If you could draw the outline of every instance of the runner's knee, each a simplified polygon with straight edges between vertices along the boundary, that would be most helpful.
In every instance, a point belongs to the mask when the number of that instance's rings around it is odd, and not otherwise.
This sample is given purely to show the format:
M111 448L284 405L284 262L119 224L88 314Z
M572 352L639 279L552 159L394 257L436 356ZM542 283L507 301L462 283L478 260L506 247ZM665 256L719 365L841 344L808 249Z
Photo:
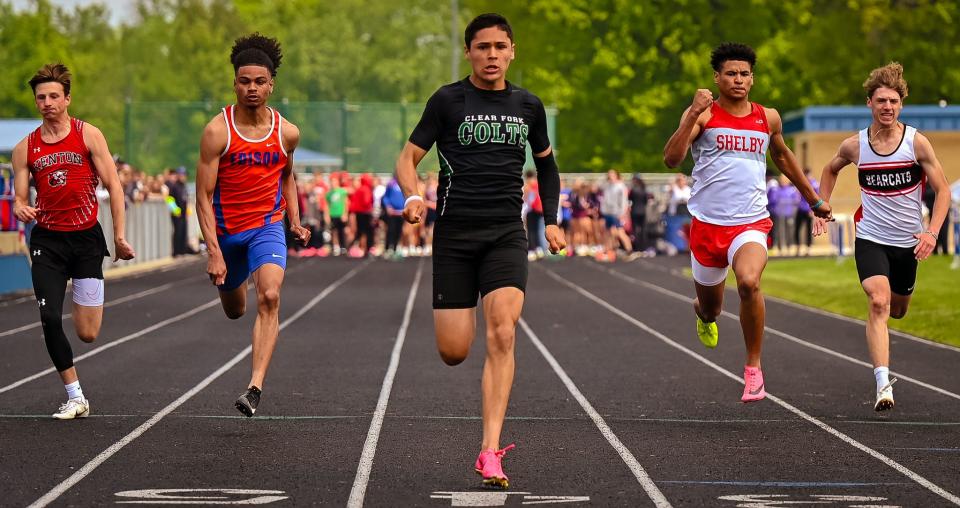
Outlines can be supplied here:
M279 307L280 296L280 292L278 288L270 288L262 291L259 295L260 306L272 310Z
M459 341L455 342L451 341L438 341L438 352L445 364L452 366L462 363L468 356L470 346L470 342Z
M228 319L235 320L241 318L245 313L245 309L241 307L233 308L224 307L224 313Z
M902 319L907 314L908 306L895 306L891 305L890 310L890 317L894 319Z
M760 290L760 279L759 275L752 275L738 276L737 287L740 298L744 299L752 297Z
M515 327L511 322L495 324L489 327L487 332L488 340L488 353L496 353L505 354L513 351L515 342Z
M91 343L96 340L98 335L96 331L92 330L79 330L77 331L79 339L86 343Z
M870 312L875 315L889 315L891 312L891 303L889 294L877 293L872 293L869 297ZM905 315L905 308L903 313Z

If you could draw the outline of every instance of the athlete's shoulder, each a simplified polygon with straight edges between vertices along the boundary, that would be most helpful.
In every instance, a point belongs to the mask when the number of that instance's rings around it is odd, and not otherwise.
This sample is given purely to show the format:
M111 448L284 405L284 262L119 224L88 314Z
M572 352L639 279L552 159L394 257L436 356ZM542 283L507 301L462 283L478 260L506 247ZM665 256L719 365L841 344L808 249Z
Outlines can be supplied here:
M22 139L15 145L11 154L15 160L21 156L25 161L26 159L28 149L28 145L30 141L30 137L35 134L32 132L26 136Z
M93 125L77 119L74 119L82 137L84 143L87 148L92 150L96 147L106 144L106 140L104 135L100 129Z
M440 87L432 95L429 100L430 103L443 106L449 105L458 102L463 102L465 95L464 88L462 82L453 82Z
M88 135L97 136L103 136L102 131L97 127L91 124L81 120L73 118L76 126L80 131L86 140Z
M517 86L510 83L511 94L519 94L523 99L525 103L536 105L543 105L542 100L535 94L528 89Z
M300 131L297 125L289 121L281 115L281 129L284 145L288 150L295 149L299 143L300 137Z
M203 136L206 137L209 135L226 135L227 127L227 123L224 110L212 117L204 127Z
M852 162L859 160L860 142L860 136L859 132L844 139L841 143L838 149L838 155L845 160Z
M228 129L224 115L222 111L213 117L206 125L203 130L201 138L201 154L208 152L212 154L220 154L227 148L227 144L229 137Z
M767 117L771 122L775 119L780 122L781 117L777 109L772 107L767 107L762 105L758 103L754 103Z

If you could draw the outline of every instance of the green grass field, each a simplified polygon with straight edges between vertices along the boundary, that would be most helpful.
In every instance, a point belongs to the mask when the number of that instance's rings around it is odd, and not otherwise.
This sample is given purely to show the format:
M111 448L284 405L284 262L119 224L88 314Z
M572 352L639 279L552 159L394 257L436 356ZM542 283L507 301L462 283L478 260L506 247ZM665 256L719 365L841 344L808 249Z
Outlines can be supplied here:
M867 300L859 284L855 263L851 256L841 260L832 258L796 259L771 259L763 275L762 289L765 294L860 319L867 318ZM916 287L907 316L900 320L890 320L891 328L943 343L960 346L960 311L957 306L960 299L960 270L951 270L952 256L936 256L920 262ZM735 283L731 271L728 287Z

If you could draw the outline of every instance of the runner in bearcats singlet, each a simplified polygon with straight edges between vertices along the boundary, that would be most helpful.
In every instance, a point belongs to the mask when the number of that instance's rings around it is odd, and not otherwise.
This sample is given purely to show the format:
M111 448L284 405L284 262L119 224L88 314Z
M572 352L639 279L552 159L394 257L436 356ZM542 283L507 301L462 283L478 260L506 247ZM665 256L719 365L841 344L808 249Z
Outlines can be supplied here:
M452 366L465 360L474 337L478 296L483 302L487 334L487 353L482 382L483 428L481 451L473 466L486 486L507 488L510 483L502 468L502 457L513 445L501 448L500 439L514 375L515 328L523 306L527 275L527 242L520 216L523 196L523 167L528 143L536 164L546 222L545 235L552 253L565 247L563 234L556 224L560 179L547 134L546 115L542 102L533 94L506 81L505 74L514 56L513 32L507 20L498 14L484 14L474 19L465 29L464 52L473 69L467 78L440 88L429 100L419 122L397 161L397 178L405 195L404 218L411 223L420 223L427 208L418 190L416 166L435 143L441 167L436 207L438 216L433 238L433 306L438 349L443 360Z
M103 134L96 127L69 116L71 74L63 64L43 65L30 81L36 105L43 118L41 126L16 145L12 159L15 176L15 216L26 224L36 219L29 238L32 278L47 349L65 387L68 399L52 417L59 419L83 418L90 415L90 404L82 392L73 360L73 352L62 326L64 295L68 279L72 279L73 295L73 319L78 338L89 343L96 339L102 323L104 290L103 275L103 258L110 255L99 221L96 188L101 181L109 193L114 230L115 259L133 259L134 251L125 239L124 197L112 157ZM34 207L29 206L28 191L31 175L36 185L37 199Z
M299 130L266 104L274 85L274 78L282 57L279 42L256 33L236 40L230 57L235 73L234 87L238 104L223 109L204 129L197 172L197 209L200 226L207 244L208 259L207 274L218 288L223 310L230 319L238 319L246 310L246 279L252 275L257 291L258 314L253 328L251 377L246 390L235 402L235 407L247 417L253 416L258 406L265 377L276 344L279 328L279 301L286 263L287 249L282 217L286 211L292 234L306 246L311 232L300 223L295 177L292 171L293 153L299 141Z
M664 147L664 162L671 168L679 166L690 148L694 161L692 194L687 206L693 216L689 235L693 276L697 294L694 304L697 321L697 334L703 344L711 348L717 346L718 332L715 321L721 310L728 265L733 267L741 300L741 321L747 352L744 373L745 385L741 401L751 402L763 399L766 394L760 363L765 316L764 303L759 282L767 260L766 239L772 225L768 216L764 181L768 151L778 167L796 186L818 216L831 218L830 206L819 198L804 175L795 157L783 140L781 119L777 111L749 102L748 95L753 83L753 72L756 56L751 47L742 44L726 43L716 48L710 57L720 97L715 101L710 90L698 89L691 106L683 114L680 125Z
M873 70L863 85L872 114L871 125L842 142L837 153L824 168L821 179L821 191L826 200L832 194L839 172L850 164L856 164L861 192L861 206L855 213L856 228L855 255L859 279L869 302L869 315L866 325L867 344L873 365L876 384L875 411L891 409L894 404L892 385L895 380L889 379L889 318L900 319L906 314L915 285L918 262L929 256L936 244L937 234L946 218L951 199L949 186L929 140L915 129L897 121L908 89L901 64L894 62ZM928 227L924 229L922 218L922 193L928 183L937 194ZM814 235L824 234L826 227L821 219L814 222Z

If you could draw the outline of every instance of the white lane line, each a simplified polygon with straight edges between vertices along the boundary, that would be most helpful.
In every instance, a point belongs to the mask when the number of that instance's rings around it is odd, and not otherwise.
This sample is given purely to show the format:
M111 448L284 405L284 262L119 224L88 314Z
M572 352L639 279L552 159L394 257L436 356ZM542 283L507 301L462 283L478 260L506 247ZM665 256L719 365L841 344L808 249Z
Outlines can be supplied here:
M74 358L74 363L96 355L104 351L148 334L171 323L185 319L211 307L219 304L219 297L189 311L177 315L154 324L137 332L133 333L111 342L107 343L88 352ZM56 371L55 366L44 370L0 388L0 393L4 393L29 382L40 378Z
M108 308L120 304L164 291L171 288L180 283L193 279L191 278L169 283L142 291L113 300L104 304L103 307ZM0 337L11 335L24 331L40 327L41 323L38 321L23 326L5 331L0 333ZM72 317L72 313L67 313L62 316L62 320L66 320ZM65 298L65 304L71 300Z
M806 341L795 336L770 327L765 325L765 332L775 335L806 347L872 370L874 365L817 344ZM649 289L682 301L692 304L693 299L686 296L648 282L640 280L612 269L604 270L614 276L626 281ZM904 374L900 372L891 371L891 375L903 380L952 398L960 400L960 394L944 389ZM739 315L723 310L722 315L731 319L739 320Z
M847 316L783 299L775 296L763 295L768 299L784 305L855 324L865 326L866 322L860 319ZM888 332L893 335L936 348L948 350L960 353L960 347L933 341L891 328ZM687 276L680 270L663 268L648 261L641 261L643 265L685 280L692 282L691 278ZM727 287L728 292L735 289ZM591 266L596 266L593 262Z
M137 338L156 330L180 319L184 319L219 303L219 297L194 309L157 323L139 331L106 344L74 358L74 363L93 356L103 351ZM0 394L12 389L56 371L55 368L52 367L0 388ZM255 289L253 284L249 284L248 290ZM289 273L300 267L286 271Z
M664 508L672 506L639 462L631 452L619 439L606 423L602 417L582 393L542 342L522 317L518 322L529 338L551 366L568 390L593 421L603 436L619 455L626 464L649 497L654 502L655 506Z
M9 300L0 302L0 307L4 307L26 302L35 298L32 294L28 296L24 296Z
M423 269L423 258L421 258L414 280L409 293L402 323L398 331L387 371L384 378L376 408L368 431L355 478L347 504L347 508L359 508L363 506L365 493L369 480L378 441L394 380L398 367L402 348L404 343Z
M768 393L767 398L784 408L841 440L875 458L934 493L956 505L960 506L960 497L940 487L902 465L892 459L861 443L781 399ZM637 327L729 378L743 385L743 380L737 375L684 346L638 320L594 294L579 287L563 278L551 270L544 269L550 277L575 291Z
M246 348L199 383L114 444L109 447L83 466L69 477L31 504L28 508L40 508L48 505L86 477L98 467L128 444L132 442L158 423L166 416L182 405L250 354L253 348L249 344ZM351 278L363 268L368 265L370 261L365 261L327 287L295 313L278 326L280 331L294 322L341 285Z

